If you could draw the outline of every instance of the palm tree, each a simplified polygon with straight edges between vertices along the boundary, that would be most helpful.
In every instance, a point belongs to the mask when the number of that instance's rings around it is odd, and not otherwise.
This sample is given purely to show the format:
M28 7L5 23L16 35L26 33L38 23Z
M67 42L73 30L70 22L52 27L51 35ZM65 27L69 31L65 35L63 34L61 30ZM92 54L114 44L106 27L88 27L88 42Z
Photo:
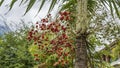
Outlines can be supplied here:
M89 14L93 15L91 14L92 13L95 12L93 9L94 6L91 7L91 5L95 3L95 2L101 4L107 8L111 10L111 13L114 17L114 15L113 11L115 10L118 17L120 18L119 11L118 12L118 7L120 7L120 3L119 5L120 1L118 0L95 0L97 1L91 0L62 0L62 1L62 3L65 3L66 1L69 2L74 2L69 4L72 5L70 4L75 4L76 6L76 28L75 28L77 32L76 35L76 48L75 53L76 51L75 64L75 68L87 68L87 64L88 66L87 61L89 61L85 58L89 57L87 55L87 41L86 41L88 33L87 34L88 27L90 23L89 22L89 18L90 20ZM25 2L26 3L28 1L29 1L28 7L27 8L25 12L25 14L28 12L35 3L37 0L22 0L21 1L20 5ZM58 1L61 1L61 0L51 0L52 1L50 7L49 11L47 12L50 12L56 4ZM41 2L40 7L38 11L39 12L47 0L41 0L42 4ZM11 9L12 8L14 4L17 0L12 0L10 6L10 11ZM1 0L0 5L1 6L4 1L5 0ZM68 5L66 8L70 8ZM88 12L92 12L90 13Z

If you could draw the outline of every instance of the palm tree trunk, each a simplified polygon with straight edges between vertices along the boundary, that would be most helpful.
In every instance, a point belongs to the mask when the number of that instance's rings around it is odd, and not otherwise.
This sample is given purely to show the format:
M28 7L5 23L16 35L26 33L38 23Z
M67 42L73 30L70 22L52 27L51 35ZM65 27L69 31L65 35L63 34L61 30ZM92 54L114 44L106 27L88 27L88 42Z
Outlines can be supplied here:
M75 64L75 68L87 68L87 52L86 43L86 39L84 35L80 35L82 36L78 36L76 39L76 55Z
M77 33L76 42L76 48L75 53L76 51L75 64L75 68L87 68L87 49L86 36L86 32L88 24L87 17L87 0L77 0L77 6L76 11L77 9L77 13L76 16L77 14L76 28Z

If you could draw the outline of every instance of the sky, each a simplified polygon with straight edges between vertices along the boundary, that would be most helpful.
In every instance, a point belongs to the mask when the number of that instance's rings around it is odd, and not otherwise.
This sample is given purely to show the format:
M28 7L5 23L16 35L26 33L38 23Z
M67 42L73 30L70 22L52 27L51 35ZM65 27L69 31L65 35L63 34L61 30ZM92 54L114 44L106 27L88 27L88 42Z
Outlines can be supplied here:
M36 15L39 8L39 6L41 2L36 1L35 5L33 5L33 6L29 12L24 16L23 16L27 7L28 3L28 2L25 4L21 4L23 5L19 6L21 0L19 0L16 2L15 3L13 7L9 12L8 9L9 11L9 7L11 0L5 0L0 8L0 16L3 16L1 17L0 18L0 25L4 24L3 21L6 21L8 25L10 25L17 26L14 24L20 24L21 20L21 19L25 21L25 23L29 24L29 22L31 22L35 23L35 22L40 20L40 19L45 17L49 8L51 1L47 1L43 7L42 9L37 16L34 15ZM55 7L51 13L53 15L57 13L58 8L60 5L60 3L58 3Z

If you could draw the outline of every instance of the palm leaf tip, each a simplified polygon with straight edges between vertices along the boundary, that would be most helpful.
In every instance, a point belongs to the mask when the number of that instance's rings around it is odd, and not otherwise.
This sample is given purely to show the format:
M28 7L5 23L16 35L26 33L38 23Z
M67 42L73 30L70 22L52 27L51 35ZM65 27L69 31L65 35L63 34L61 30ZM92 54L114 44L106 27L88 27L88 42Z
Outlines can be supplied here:
M51 12L51 11L54 7L57 2L57 0L52 0L48 13Z
M24 14L25 15L32 7L36 1L37 0L30 0L26 10Z
M12 0L10 4L10 8L9 11L10 11L17 0Z
M22 4L24 0L22 0L19 5L20 7L21 5Z
M38 13L39 13L43 6L45 2L45 0L42 0L41 4L40 5L39 9L36 15L36 17Z
M5 0L1 0L0 3L0 7L4 1Z

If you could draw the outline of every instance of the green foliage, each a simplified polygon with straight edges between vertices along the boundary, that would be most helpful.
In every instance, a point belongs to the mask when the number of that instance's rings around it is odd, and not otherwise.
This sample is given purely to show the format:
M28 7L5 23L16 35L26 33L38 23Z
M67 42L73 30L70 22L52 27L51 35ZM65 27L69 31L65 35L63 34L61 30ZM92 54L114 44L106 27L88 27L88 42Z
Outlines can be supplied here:
M42 0L41 4L40 5L39 9L37 13L38 14L42 8L45 2L45 0Z
M95 11L94 9L97 5L100 6L97 4L101 4L107 8L111 10L111 13L113 17L114 15L113 9L115 9L115 11L118 17L120 18L120 16L119 9L118 9L120 6L120 1L118 0L97 0L99 1L95 0L88 0L88 9L91 13ZM22 3L23 5L23 2L26 3L29 1L29 3L25 12L25 14L30 10L37 0L21 0L20 5L20 7ZM77 1L75 0L63 0L62 3L69 2L61 9L66 9L67 7L67 9L74 6L72 5L77 3ZM59 0L51 0L51 4L48 11L49 12L53 9L57 2L61 1ZM41 4L38 11L39 12L47 0L46 1L44 0L39 1L41 2ZM17 0L12 0L10 4L10 9L9 9L10 11ZM3 0L0 2L0 7L4 1L5 0Z
M5 0L1 0L0 3L0 7L4 1Z
M9 9L10 11L17 0L12 0L10 4L10 9Z
M100 1L105 7L109 9L110 8L112 16L114 14L113 11L114 8L115 10L117 15L120 19L119 9L117 8L120 7L119 3L120 5L120 1L116 0L100 0ZM108 6L110 7L107 7Z
M30 0L28 6L24 15L30 10L36 1L37 0Z
M50 12L54 7L57 2L57 0L52 0L50 7L48 12Z
M115 47L111 49L111 54L110 54L112 57L112 61L116 60L120 57L119 53L120 55L120 48L119 44L120 46L120 41L118 41L118 42L115 46L114 44Z
M26 39L26 31L24 30L23 32L23 30L19 32L10 32L6 34L1 37L0 38L0 61L1 59L0 64L0 68L33 68L34 62L35 64L34 59L28 49L28 43Z

